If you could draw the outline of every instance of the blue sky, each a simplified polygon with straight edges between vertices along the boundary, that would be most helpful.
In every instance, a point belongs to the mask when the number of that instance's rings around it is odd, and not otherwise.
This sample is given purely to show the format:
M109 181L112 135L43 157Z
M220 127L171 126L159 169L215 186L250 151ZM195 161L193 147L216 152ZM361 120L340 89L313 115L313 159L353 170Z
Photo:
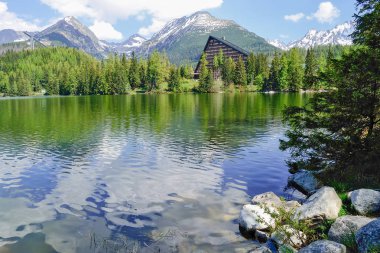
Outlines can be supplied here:
M267 39L279 39L287 42L301 38L309 29L325 30L330 29L339 24L351 20L355 10L355 0L349 0L160 0L33 0L0 0L0 29L11 28L18 30L39 30L55 22L62 17L71 15L76 17L91 28L100 38L113 41L124 40L134 33L139 33L148 38L155 32L162 28L165 23L172 19L187 15L199 10L206 10L218 18L231 19L251 31Z

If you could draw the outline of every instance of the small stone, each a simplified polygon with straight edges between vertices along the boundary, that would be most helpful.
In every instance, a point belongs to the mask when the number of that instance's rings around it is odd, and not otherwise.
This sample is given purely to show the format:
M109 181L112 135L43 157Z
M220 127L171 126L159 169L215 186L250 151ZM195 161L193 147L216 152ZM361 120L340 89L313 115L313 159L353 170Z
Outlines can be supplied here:
M361 228L369 223L375 219L368 218L363 216L356 216L346 215L348 216L343 216L336 219L336 220L332 225L328 233L328 236L329 240L345 244L343 243L351 238L349 237L355 237L355 233Z
M275 222L274 218L268 213L266 211L263 207L256 205L246 204L248 205L244 205L240 213L239 225L243 228L248 231L259 230L265 230L269 228L270 226L274 226ZM275 212L276 211L272 208L268 208L271 212Z
M369 223L361 228L356 232L355 239L360 253L376 253L380 252L380 218Z
M332 187L324 187L319 189L316 193L309 197L309 199L300 207L296 209L294 216L295 219L312 221L317 224L327 219L335 219L337 218L342 205L342 201L341 200L335 191Z
M298 253L346 253L346 246L343 245L336 242L325 240L319 240L321 241L316 241L312 243L306 247L299 250Z
M353 191L349 194L350 196L351 202L357 212L362 215L380 213L380 192L374 190L368 189L360 189L358 190Z
M316 178L312 172L304 170L302 170L291 176L288 179L288 184L295 187L296 188L308 195L310 195L317 191L318 189L322 187L322 183Z

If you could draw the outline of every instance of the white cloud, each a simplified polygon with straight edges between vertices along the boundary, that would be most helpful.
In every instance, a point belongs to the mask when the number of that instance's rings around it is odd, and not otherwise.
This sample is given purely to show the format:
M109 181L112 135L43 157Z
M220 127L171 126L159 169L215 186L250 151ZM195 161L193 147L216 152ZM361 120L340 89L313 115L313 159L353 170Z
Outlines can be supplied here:
M151 25L147 27L143 27L139 29L138 33L141 35L146 37L160 30L166 23L166 21L164 20L162 20L155 18L152 19L152 23Z
M142 19L142 16L151 18L152 22L149 26L141 28L140 31L144 35L150 35L162 28L165 23L174 18L176 18L191 14L197 11L215 8L221 6L224 0L159 0L142 0L136 1L126 0L120 1L122 0L41 0L41 1L65 16L70 16L83 17L95 21L95 20L102 21L113 24L119 20L125 20L130 17L134 17L138 19Z
M321 2L318 9L312 16L308 17L308 19L312 19L315 18L321 23L331 23L335 18L339 17L341 11L330 2Z
M298 13L296 14L290 15L286 15L285 14L284 19L288 21L297 22L303 18L304 18L305 14L303 13Z
M123 34L118 31L109 23L102 21L95 21L93 25L89 27L95 34L99 39L104 40L119 40L123 39Z
M41 29L37 24L33 22L29 22L19 17L14 13L9 11L8 8L7 3L5 2L0 1L0 30L5 29L12 29L20 31L36 31Z

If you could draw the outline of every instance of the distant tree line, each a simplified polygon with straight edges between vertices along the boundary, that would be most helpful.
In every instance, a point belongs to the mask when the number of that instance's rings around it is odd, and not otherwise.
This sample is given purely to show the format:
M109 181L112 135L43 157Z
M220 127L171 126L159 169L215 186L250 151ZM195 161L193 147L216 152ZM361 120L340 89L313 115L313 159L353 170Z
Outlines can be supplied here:
M71 48L55 47L53 48L42 48L17 52L9 51L0 57L0 93L12 96L24 96L41 93L48 95L104 95L125 94L137 89L146 91L159 90L166 90L178 92L184 91L184 83L191 83L191 90L199 92L210 92L237 87L241 89L264 91L297 91L301 89L317 89L324 88L329 85L320 78L330 68L332 59L341 53L342 48L309 49L305 52L299 49L293 49L288 52L270 54L250 54L246 64L241 58L236 62L231 58L225 58L222 51L214 58L211 69L207 68L206 55L202 56L199 82L190 81L194 75L193 67L189 65L178 66L171 64L166 54L155 51L147 59L137 58L133 52L131 56L121 55L110 55L107 59L100 61L85 53Z
M27 96L34 93L42 92L48 95L90 95L125 94L135 89L152 90L157 89L159 85L170 82L170 88L174 90L183 79L193 79L193 68L189 65L177 67L171 64L165 54L157 52L153 52L148 59L138 59L134 53L128 58L124 55L111 55L105 60L100 61L85 53L75 49L69 48L57 47L55 48L43 48L31 51L29 50L18 52L8 52L0 58L0 92L8 95Z
M200 90L205 92L209 91L213 91L215 85L222 83L226 87L234 85L244 89L248 85L254 86L255 90L262 91L288 91L293 92L301 90L316 90L326 88L330 85L322 77L329 72L333 59L342 54L342 52L349 48L343 47L318 47L305 50L294 48L287 52L275 52L273 57L267 54L259 54L249 53L246 65L241 57L236 63L232 58L225 58L221 50L218 55L215 55L212 63L213 69L207 68L209 64L206 59L206 54L203 55L200 62L201 66L200 71Z

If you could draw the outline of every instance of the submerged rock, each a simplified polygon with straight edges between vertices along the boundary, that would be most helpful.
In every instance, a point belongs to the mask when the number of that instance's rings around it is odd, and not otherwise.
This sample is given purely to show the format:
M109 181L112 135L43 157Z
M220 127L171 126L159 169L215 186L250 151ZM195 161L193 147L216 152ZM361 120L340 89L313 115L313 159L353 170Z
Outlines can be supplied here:
M365 215L369 214L380 213L380 192L374 190L368 189L361 189L353 191L349 194L351 201L351 202L355 209L359 214Z
M295 188L293 187L287 187L284 192L288 200L295 200L301 203L304 203L307 199L308 196L301 192Z
M376 219L361 228L356 232L355 239L358 246L358 249L360 253L375 253L380 252L380 219Z
M321 241L316 241L312 243L306 247L299 250L298 253L346 253L346 246L343 245L336 242L325 240L319 240Z
M269 214L266 212L265 208L262 207L258 205L254 205L249 204L245 205L244 205L240 213L239 224L242 228L248 231L260 230L264 230L269 228L270 226L274 226L275 222L274 218ZM275 212L276 211L272 208L268 208L271 212Z
M263 231L257 230L256 230L254 234L255 239L259 241L260 242L267 242L268 238L269 238L269 234Z
M340 243L344 243L345 240L348 240L355 237L355 233L361 228L369 223L374 220L370 218L362 216L356 216L346 215L348 216L343 216L338 218L332 225L328 233L328 239Z
M296 188L308 195L310 195L317 191L318 189L322 187L322 183L314 176L313 172L308 171L304 170L302 170L291 176L288 179L288 184L295 187Z
M304 220L308 220L313 221L316 225L326 219L335 219L337 218L342 205L342 201L341 200L335 191L332 187L324 187L319 189L316 193L309 197L309 199L300 207L296 209L294 216L295 219Z

